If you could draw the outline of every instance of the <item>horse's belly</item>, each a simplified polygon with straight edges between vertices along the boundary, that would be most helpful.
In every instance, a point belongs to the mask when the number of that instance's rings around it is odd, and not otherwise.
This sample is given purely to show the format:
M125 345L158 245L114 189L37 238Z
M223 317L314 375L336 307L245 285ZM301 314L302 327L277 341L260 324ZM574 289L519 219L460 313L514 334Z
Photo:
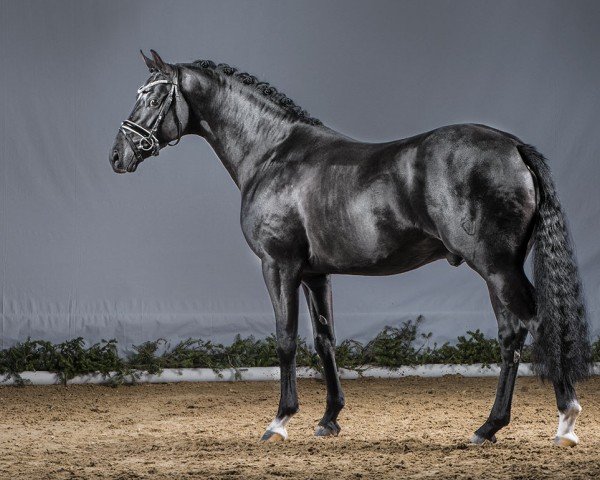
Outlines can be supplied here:
M368 275L390 275L412 270L445 256L447 251L441 241L415 229L397 230L380 228L365 230L358 228L330 232L321 231L317 241L309 241L310 246L309 269L317 272Z

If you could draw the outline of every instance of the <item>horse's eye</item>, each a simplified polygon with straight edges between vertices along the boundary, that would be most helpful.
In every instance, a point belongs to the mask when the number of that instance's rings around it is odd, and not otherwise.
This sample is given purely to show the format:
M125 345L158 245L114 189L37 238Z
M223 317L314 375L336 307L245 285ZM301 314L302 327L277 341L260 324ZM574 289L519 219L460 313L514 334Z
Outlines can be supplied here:
M158 106L158 102L157 99L153 98L154 99L151 99L149 104L150 104L151 107L155 107Z

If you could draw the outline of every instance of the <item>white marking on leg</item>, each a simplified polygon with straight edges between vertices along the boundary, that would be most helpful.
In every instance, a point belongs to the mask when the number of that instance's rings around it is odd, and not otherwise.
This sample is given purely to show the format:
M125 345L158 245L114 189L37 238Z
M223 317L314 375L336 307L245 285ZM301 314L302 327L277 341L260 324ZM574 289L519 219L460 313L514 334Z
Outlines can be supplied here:
M578 444L579 440L577 436L574 432L575 423L582 409L578 402L576 401L571 402L563 412L559 412L559 421L555 441L556 444L562 446L574 446Z
M291 417L292 416L285 416L280 419L276 418L271 422L267 428L267 431L270 432L276 433L282 436L284 440L288 440L288 434L286 428L285 428Z

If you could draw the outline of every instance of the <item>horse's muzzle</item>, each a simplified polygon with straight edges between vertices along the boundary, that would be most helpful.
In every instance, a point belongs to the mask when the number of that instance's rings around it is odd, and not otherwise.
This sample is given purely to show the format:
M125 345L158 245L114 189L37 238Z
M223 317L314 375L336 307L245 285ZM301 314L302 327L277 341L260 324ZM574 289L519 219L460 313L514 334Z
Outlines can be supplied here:
M124 168L124 164L119 153L118 149L113 149L113 150L109 156L109 161L115 173L125 173L128 171Z

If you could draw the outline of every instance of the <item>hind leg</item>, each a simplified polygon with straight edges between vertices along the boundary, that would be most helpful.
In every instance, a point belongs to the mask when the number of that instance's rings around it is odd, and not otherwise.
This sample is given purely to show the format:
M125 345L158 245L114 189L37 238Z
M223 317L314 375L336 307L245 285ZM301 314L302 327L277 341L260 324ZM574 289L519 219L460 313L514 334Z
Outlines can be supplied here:
M570 382L564 381L554 383L554 387L559 415L559 423L556 434L555 443L560 446L576 446L580 441L574 431L575 423L582 409L577 399L575 390L573 386Z
M494 293L490 292L491 301L498 323L498 333L502 359L502 365L499 377L495 400L488 418L484 424L475 432L471 439L471 443L482 444L487 440L495 443L496 439L495 435L500 429L509 424L510 418L512 398L520 359L520 354L528 331L522 324L519 319L503 306Z
M306 277L302 282L312 321L315 348L323 364L324 374L327 385L327 393L326 410L315 431L315 436L337 436L341 430L337 420L338 415L344 406L345 400L336 365L335 356L335 339L333 315L331 285L329 276L324 275L315 277Z
M490 275L488 281L490 292L496 296L501 306L521 321L532 335L535 341L538 337L540 322L544 321L535 316L534 289L520 268L512 271ZM562 446L575 446L579 441L574 431L575 422L581 411L581 407L577 400L574 386L568 380L553 382L559 414L559 423L555 439L556 444Z

